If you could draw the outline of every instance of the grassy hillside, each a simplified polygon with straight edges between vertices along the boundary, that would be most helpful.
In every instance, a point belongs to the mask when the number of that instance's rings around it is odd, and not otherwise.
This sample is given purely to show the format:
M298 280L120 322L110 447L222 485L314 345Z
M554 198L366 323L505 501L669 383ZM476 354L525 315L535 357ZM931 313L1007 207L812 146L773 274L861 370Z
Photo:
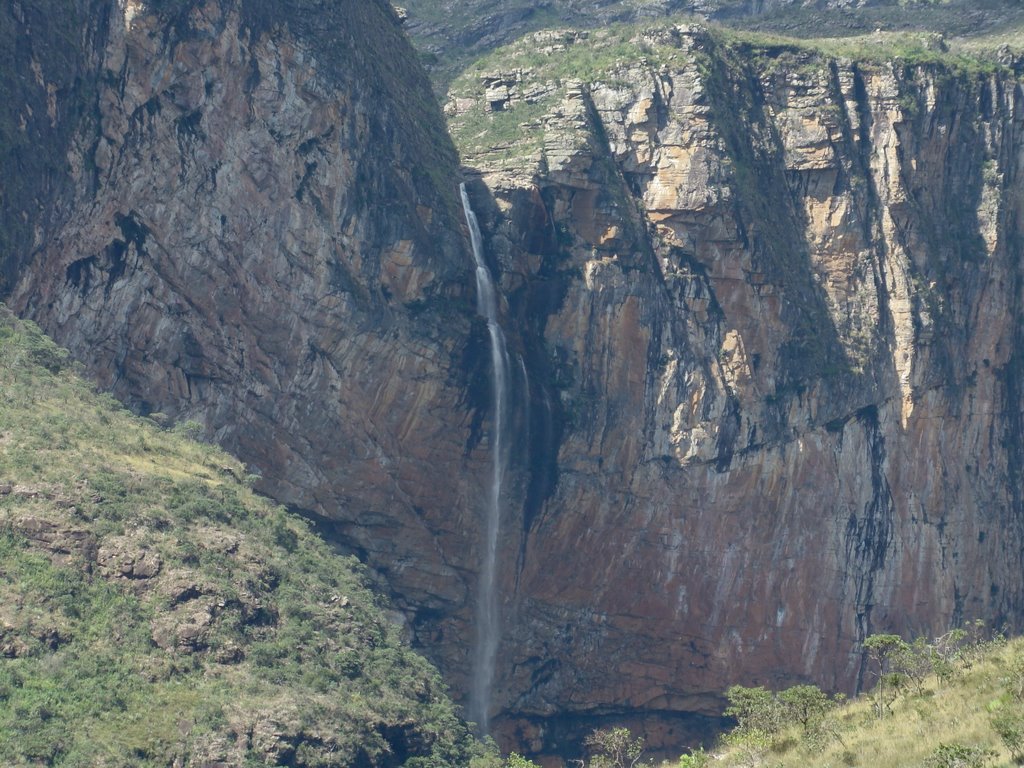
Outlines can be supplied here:
M679 766L715 765L724 768L744 766L770 766L774 768L825 768L843 766L868 766L872 768L939 768L1008 767L1024 761L1024 640L998 640L965 647L954 663L943 667L941 677L933 672L924 674L918 682L904 676L896 687L888 680L879 705L878 690L823 714L823 719L813 721L810 728L792 723L771 734L741 727L723 739L723 745L707 763L686 757Z
M930 644L920 640L908 645L892 635L875 637L897 642L903 655L886 664L885 685L850 702L830 697L811 685L801 685L776 694L761 688L733 688L727 693L731 703L728 713L739 721L734 730L721 736L716 749L697 749L674 760L658 761L646 757L643 741L622 727L596 731L585 740L585 759L569 761L586 768L857 768L1007 768L1024 764L1024 640L984 639L984 629L977 623L966 630L956 630ZM475 762L472 768L538 768L537 764L513 754L504 762L495 757Z
M70 368L65 354L32 326L17 321L0 305L0 762L5 766L197 766L201 765L362 766L463 766L477 748L431 665L405 647L352 561L335 555L298 519L248 490L243 466L219 450L188 438L189 425L168 430L130 415L109 397L95 394Z
M1016 0L890 0L871 3L864 7L822 9L796 4L759 16L736 17L728 22L734 26L784 34L797 37L836 37L868 34L880 29L884 32L928 32L942 35L954 41L1005 36L1008 43L1021 42L1021 34L1024 27L1024 7Z

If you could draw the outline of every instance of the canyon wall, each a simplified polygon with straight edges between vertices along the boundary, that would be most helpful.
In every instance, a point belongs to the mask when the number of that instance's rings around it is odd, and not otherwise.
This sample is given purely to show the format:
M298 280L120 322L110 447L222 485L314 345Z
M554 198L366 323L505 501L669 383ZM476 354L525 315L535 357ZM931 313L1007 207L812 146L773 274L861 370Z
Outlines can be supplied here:
M401 607L459 625L452 642L465 659L477 552L476 498L483 498L491 462L481 427L488 405L486 328L475 319L472 261L458 191L459 165L438 104L389 4L372 0L267 2L234 0L137 2L94 2L91 33L63 40L45 25L46 8L20 23L5 6L3 17L27 52L10 66L30 97L10 104L15 137L24 145L4 156L12 165L38 155L59 170L58 202L37 215L35 198L11 190L29 234L2 255L11 280L3 298L76 355L99 386L162 423L199 420L208 435L246 461L261 491L323 522L323 530L375 567ZM72 46L72 63L46 55L63 42ZM38 112L52 94L52 115ZM31 133L39 121L54 131Z
M634 60L598 35L540 32L522 46L534 68L516 68L456 83L448 109L478 179L473 188L509 302L509 321L533 366L534 443L523 476L549 468L543 493L521 493L520 541L508 547L505 563L506 628L498 686L509 738L542 750L551 733L581 727L572 717L637 717L654 746L679 738L679 712L717 714L721 689L734 682L779 686L807 681L847 692L868 681L859 643L873 631L931 635L974 617L1019 630L1022 615L1021 390L1022 120L1020 78L1010 70L970 71L946 64L856 63L795 49L759 50L724 44L700 28L676 27L638 34ZM568 77L556 62L584 45L598 58L603 44L611 51L600 71ZM518 114L533 122L516 134L494 127Z
M501 317L510 348L512 465L505 492L498 571L502 628L491 718L501 742L534 752L555 752L599 722L625 722L645 731L653 747L674 747L714 725L728 684L811 682L852 691L864 678L859 642L872 632L932 633L976 617L1018 630L1024 617L1021 382L1022 113L1020 71L942 63L864 63L787 48L757 49L722 42L701 28L659 27L620 47L592 77L516 66L474 80L448 104L502 298ZM440 664L458 693L467 692L482 518L490 475L490 373L486 323L475 314L472 261L456 188L461 174L437 105L390 8L382 2L95 2L63 65L32 53L60 41L15 3L0 18L25 44L9 63L24 91L5 111L4 135L36 149L52 171L4 188L5 210L23 222L3 254L5 300L73 351L99 385L156 420L195 419L250 466L262 491L320 521L320 531L368 562L403 613L412 638ZM571 33L543 33L525 44L553 60L600 41ZM4 149L5 171L25 153Z

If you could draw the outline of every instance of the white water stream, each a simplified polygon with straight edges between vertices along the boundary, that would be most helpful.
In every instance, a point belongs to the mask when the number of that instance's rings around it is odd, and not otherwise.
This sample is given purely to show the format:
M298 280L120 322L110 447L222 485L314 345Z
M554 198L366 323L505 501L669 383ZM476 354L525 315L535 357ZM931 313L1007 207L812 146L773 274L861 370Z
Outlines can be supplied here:
M495 284L483 258L482 236L464 184L460 190L476 267L477 312L486 319L490 339L493 391L493 415L490 442L492 457L492 471L485 512L483 549L476 608L476 633L472 658L472 679L468 712L469 719L477 723L481 733L487 733L489 726L489 711L500 630L496 577L497 569L497 548L500 529L502 485L506 464L506 451L503 438L507 419L507 389L509 364L505 338L498 321L498 304Z

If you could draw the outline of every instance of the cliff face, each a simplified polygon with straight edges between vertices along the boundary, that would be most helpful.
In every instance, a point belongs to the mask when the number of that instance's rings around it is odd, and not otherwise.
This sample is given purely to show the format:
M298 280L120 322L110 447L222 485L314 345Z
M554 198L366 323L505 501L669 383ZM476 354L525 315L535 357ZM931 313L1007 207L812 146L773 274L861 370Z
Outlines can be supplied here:
M490 458L471 436L484 409L468 382L478 379L486 393L486 357L481 357L473 380L474 336L471 262L458 195L458 164L440 110L389 5L383 2L165 2L104 3L97 40L79 41L81 58L96 62L94 74L81 76L93 93L84 118L67 129L73 139L38 144L66 173L64 203L50 219L37 218L34 243L4 255L19 279L8 295L11 305L73 351L97 383L141 412L202 421L210 435L263 475L258 486L291 507L338 521L337 537L387 576L399 602L447 619L469 596L457 568L475 570L476 522L468 499L478 497ZM57 79L44 68L35 88L45 94ZM45 28L40 25L23 33L38 42ZM32 74L29 58L14 69Z
M778 685L808 679L835 689L854 689L864 670L858 643L871 632L935 633L975 616L1018 628L1022 615L1021 393L1022 91L1013 72L970 73L943 65L855 64L792 50L737 52L697 28L653 30L629 42L646 52L642 64L607 39L543 32L523 45L532 66L458 82L449 105L453 127L481 175L474 188L509 300L509 319L534 365L532 402L549 408L534 419L534 471L546 448L557 476L541 497L524 494L520 542L505 557L506 632L498 684L508 732L539 746L573 714L644 713L652 744L671 742L673 712L717 713L716 691L733 682ZM571 80L554 62L583 45L600 58L602 45L610 52L602 69ZM529 129L513 136L495 126L533 115Z
M9 292L34 245L64 212L69 192L69 170L66 156L80 127L87 123L91 115L99 66L99 51L104 46L107 14L105 0L73 0L69 2L8 3L0 12L0 101L5 106L0 112L0 292Z
M810 681L849 690L862 676L858 642L873 631L934 632L975 616L1018 627L1024 614L1021 389L1022 91L1012 67L980 72L943 64L864 64L782 48L766 51L722 43L700 29L665 27L622 41L550 32L526 41L530 57L452 91L452 125L476 174L469 188L501 287L512 374L508 442L515 453L506 486L498 567L502 630L492 702L501 739L542 752L607 718L647 729L651 746L674 745L719 712L718 692L731 683ZM72 47L85 89L72 91L28 54L11 61L32 111L10 136L32 136L62 182L15 195L23 245L4 252L11 303L80 357L95 380L141 412L200 419L212 435L262 474L261 489L308 514L382 575L415 634L459 691L467 691L483 505L491 472L488 331L473 309L473 277L456 190L459 169L426 82L385 3L103 2ZM53 92L54 117L38 112Z

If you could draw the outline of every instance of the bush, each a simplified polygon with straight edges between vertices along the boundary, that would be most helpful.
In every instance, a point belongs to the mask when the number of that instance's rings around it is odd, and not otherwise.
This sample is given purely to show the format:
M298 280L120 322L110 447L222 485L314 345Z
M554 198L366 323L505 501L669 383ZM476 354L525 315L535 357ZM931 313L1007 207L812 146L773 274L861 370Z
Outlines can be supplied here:
M731 686L726 693L729 705L724 714L737 720L737 731L746 734L758 733L770 736L778 732L783 724L783 710L774 693L767 690L762 686L751 688L740 686Z
M941 744L926 761L927 768L981 768L987 764L997 755L993 751L975 747L971 747L955 743L953 744Z
M513 752L509 756L505 762L506 768L540 768L537 764Z
M1024 714L1019 707L1009 707L1001 710L993 716L990 722L993 729L1000 738L1015 761L1020 763L1024 758Z
M677 764L677 768L706 768L710 765L711 757L703 748L699 748L690 752L690 754L680 756L679 760Z
M633 737L628 728L618 727L607 730L597 730L585 739L585 744L592 749L593 755L589 764L591 768L632 768L638 764L644 751L644 744L642 739Z
M798 685L781 692L778 697L784 710L783 717L786 722L796 721L800 723L805 734L811 732L824 718L827 712L834 706L834 702L820 689L812 685Z

